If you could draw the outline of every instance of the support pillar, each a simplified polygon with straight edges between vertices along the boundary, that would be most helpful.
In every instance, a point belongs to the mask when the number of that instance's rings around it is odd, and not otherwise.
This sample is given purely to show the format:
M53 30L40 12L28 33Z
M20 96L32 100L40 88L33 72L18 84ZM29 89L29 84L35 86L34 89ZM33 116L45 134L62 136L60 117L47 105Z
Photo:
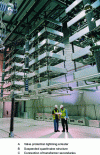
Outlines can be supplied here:
M14 124L14 93L12 96L12 100L11 111L11 115L10 126L10 130L9 137L12 138L14 137L14 132L13 134L14 126L13 128Z

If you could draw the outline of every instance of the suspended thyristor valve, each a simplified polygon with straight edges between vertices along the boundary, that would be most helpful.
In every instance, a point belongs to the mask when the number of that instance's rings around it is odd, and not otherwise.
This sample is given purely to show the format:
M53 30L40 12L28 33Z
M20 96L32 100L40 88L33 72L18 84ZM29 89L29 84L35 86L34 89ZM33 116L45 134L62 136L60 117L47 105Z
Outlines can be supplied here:
M84 8L86 11L85 10L86 15L86 19L88 24L90 37L91 37L91 42L90 46L91 46L90 50L93 52L95 59L98 72L100 73L100 45L96 45L96 23L94 15L94 11L91 4L90 0L83 0Z

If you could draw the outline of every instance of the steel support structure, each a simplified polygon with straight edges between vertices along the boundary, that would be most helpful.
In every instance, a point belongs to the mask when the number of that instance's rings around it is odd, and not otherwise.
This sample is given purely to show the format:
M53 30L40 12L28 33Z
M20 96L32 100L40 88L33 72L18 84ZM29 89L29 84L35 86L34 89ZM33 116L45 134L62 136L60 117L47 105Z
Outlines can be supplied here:
M10 130L9 137L12 138L14 137L14 132L13 134L14 126L14 104L15 102L14 97L14 92L12 95L12 100L11 111L11 115L10 126Z

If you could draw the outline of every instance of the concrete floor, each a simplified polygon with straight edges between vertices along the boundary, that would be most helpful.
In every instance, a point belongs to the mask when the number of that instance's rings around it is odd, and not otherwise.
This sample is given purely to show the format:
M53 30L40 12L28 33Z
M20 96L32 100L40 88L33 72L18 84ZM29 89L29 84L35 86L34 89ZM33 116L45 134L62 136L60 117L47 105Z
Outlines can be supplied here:
M64 134L62 131L62 127L60 122L59 127L60 132L54 132L53 122L38 121L31 119L14 118L14 138L100 138L100 128L99 128L84 126L73 125L69 124L69 132L67 133L65 132ZM0 138L9 138L10 120L10 118L0 118Z

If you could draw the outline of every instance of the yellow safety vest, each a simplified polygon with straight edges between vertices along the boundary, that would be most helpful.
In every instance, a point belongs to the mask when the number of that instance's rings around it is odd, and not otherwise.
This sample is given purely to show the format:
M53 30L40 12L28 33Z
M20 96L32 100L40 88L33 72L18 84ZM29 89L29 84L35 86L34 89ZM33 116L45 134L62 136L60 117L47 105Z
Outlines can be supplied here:
M63 120L66 115L66 109L64 107L63 111L61 108L61 114L62 112L61 117L62 119L63 117Z
M54 114L60 112L58 110L57 108L57 112L54 110ZM53 115L53 119L55 120L55 115ZM58 118L59 120L59 116L58 114Z

